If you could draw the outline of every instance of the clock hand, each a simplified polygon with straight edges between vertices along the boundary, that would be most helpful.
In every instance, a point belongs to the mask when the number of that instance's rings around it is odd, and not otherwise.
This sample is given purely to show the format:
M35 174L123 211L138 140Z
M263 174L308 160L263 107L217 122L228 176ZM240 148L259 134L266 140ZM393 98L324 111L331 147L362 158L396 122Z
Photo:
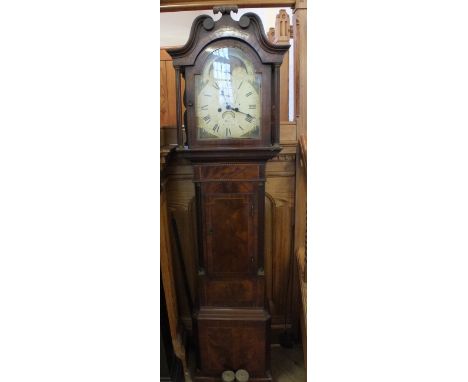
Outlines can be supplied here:
M227 109L231 108L230 107L228 104L226 97L223 90L221 90L221 95L223 96L226 106Z
M234 108L227 104L226 107L227 110L232 110L232 111L240 113L245 115L251 118L255 118L250 115L251 114L245 113L241 111L236 107L237 108Z
M231 109L236 112L241 113L245 115L250 116L250 114L246 113L245 113L241 111L236 107L236 108Z

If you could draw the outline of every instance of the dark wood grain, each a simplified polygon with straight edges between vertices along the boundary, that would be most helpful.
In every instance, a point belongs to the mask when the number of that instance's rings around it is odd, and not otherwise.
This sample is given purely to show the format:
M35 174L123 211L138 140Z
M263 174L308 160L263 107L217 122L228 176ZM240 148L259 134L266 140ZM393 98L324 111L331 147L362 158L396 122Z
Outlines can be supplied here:
M183 140L182 121L182 102L181 95L180 80L181 82L180 67L175 65L175 69L176 73L175 75L176 97L176 111L177 133L177 143L179 148L183 148L184 144Z
M200 346L206 350L201 354L200 365L205 375L213 377L220 376L223 370L247 369L252 377L261 377L266 378L270 373L265 371L269 369L269 342L267 334L270 318L263 309L211 309L205 308L200 311L197 317L200 342Z
M231 280L224 278L221 279L213 279L209 280L204 284L206 285L205 292L205 299L204 304L209 307L252 307L256 305L257 295L257 279L247 279L243 280L238 278Z
M207 15L199 16L194 20L188 42L183 47L168 49L174 64L185 75L185 94L187 109L187 145L181 145L180 138L176 154L181 158L190 160L193 165L197 207L198 257L198 293L193 325L197 349L198 372L195 381L219 381L221 373L225 370L247 369L253 381L271 381L269 358L271 320L265 297L264 257L265 217L265 162L279 154L281 149L279 142L279 102L280 66L289 44L277 45L267 40L260 17L252 13L244 14L239 21L232 20L227 8L222 10L223 16L216 23ZM255 71L261 80L261 120L259 137L248 139L199 139L197 132L195 85L196 76L200 75L211 52L223 47L232 47L242 50L252 63Z
M227 276L215 277L204 274L199 276L198 282L199 284L199 306L204 307L228 307L232 308L255 307L261 308L265 306L265 283L264 276L255 276L231 277Z
M272 143L274 145L279 145L280 135L280 129L279 131L280 123L280 65L276 63L273 67L273 75L272 82L273 80L272 105L272 125L271 129Z
M207 201L204 205L206 209L207 243L207 271L214 275L238 273L243 274L251 272L254 265L254 255L251 241L253 239L253 215L250 211L253 206L252 198L248 195L230 194L222 193L224 194L206 194Z
M197 172L196 176L200 179L215 180L224 180L228 179L237 180L258 179L260 176L260 166L254 162L250 164L217 164L201 166L196 166L195 171Z

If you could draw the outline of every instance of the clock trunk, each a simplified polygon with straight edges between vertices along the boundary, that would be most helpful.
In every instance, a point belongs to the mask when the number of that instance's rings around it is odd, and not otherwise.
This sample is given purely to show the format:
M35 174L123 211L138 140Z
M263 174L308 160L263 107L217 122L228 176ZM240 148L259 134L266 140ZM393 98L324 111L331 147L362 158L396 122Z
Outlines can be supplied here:
M199 308L194 317L194 325L196 329L199 352L199 368L204 373L196 380L217 380L223 371L243 369L248 370L252 380L269 380L269 346L270 316L265 304L265 284L263 268L263 226L258 223L264 219L264 203L265 161L237 163L200 163L194 165L194 170L198 205L200 245L199 273L198 277L199 297L198 304Z

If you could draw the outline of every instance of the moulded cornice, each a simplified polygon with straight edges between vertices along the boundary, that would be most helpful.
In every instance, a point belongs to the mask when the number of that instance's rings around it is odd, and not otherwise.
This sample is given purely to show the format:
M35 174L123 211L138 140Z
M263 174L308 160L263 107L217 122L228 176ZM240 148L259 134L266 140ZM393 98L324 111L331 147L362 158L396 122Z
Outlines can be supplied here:
M222 39L232 38L243 41L252 47L258 54L263 64L281 64L284 54L289 48L290 44L275 44L269 41L265 33L261 19L254 13L245 13L238 21L233 19L228 13L224 13L222 17L216 22L208 15L201 15L196 17L192 25L190 34L187 43L181 47L173 48L167 50L168 54L172 56L174 66L192 66L200 52L213 42Z

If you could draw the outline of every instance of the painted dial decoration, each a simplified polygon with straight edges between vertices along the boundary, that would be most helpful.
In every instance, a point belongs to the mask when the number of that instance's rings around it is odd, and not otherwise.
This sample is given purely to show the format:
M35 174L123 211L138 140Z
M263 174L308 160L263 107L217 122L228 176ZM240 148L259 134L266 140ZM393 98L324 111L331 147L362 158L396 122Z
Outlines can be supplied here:
M195 84L197 133L199 139L256 139L260 137L261 112L261 75L255 72L254 67L247 55L240 48L230 47L225 47L213 51L208 57L201 74L196 76Z

